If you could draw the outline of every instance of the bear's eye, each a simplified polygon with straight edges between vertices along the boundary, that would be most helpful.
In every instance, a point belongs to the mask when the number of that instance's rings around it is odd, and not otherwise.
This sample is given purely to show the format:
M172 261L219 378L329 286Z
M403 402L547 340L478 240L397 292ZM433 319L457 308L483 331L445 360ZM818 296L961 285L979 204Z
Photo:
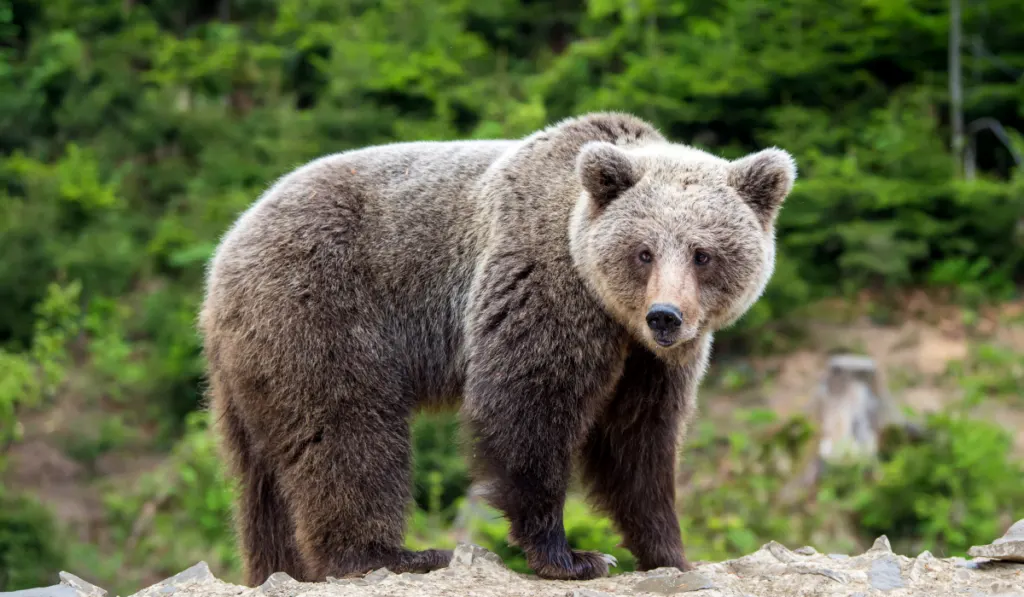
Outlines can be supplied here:
M640 251L638 255L638 259L643 263L647 264L653 262L653 257L652 253L648 250L645 249Z
M699 266L706 265L711 259L711 255L703 251L698 250L694 254L694 263Z

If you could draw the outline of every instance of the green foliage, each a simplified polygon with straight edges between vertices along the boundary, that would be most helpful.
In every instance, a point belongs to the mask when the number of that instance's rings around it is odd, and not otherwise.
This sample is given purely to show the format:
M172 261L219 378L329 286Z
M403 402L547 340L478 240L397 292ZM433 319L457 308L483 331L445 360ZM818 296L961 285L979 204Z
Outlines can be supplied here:
M9 443L17 440L20 433L18 411L38 405L52 397L64 380L69 358L67 346L79 328L79 284L71 284L65 287L52 284L47 287L45 297L34 309L36 316L29 350L24 353L12 353L0 349L0 450L4 450ZM65 561L61 535L49 512L32 498L16 493L0 482L0 590L8 591L49 584L56 569L62 566ZM0 451L0 474L4 469L3 451Z
M992 344L981 344L973 348L970 358L962 362L955 362L950 364L948 373L958 384L963 389L965 401L969 404L980 404L986 400L999 399L1024 406L1024 355Z
M454 516L453 506L459 498L465 495L469 485L469 476L463 455L459 450L459 420L453 413L422 413L415 418L412 430L414 454L414 499L419 508L449 520Z
M930 415L927 421L926 440L918 442L909 442L892 450L883 464L877 482L863 485L854 495L851 506L864 533L877 535L886 534L913 549L929 549L936 553L964 556L968 547L986 543L999 536L1007 524L1024 516L1024 467L1011 456L1012 442L1008 433L998 425L971 419L956 413Z
M709 423L699 424L688 443L683 461L683 487L687 488L679 509L685 544L691 559L716 560L751 552L770 540L788 544L804 544L811 530L820 522L813 508L796 509L783 498L786 483L800 472L813 436L809 422L801 418L779 421L773 412L756 409L738 411L729 431L720 431Z
M87 427L64 437L61 441L65 453L72 458L90 467L104 454L120 448L127 448L134 443L138 443L141 435L140 430L127 422L124 416L115 413L104 416L95 427Z
M158 470L146 475L131 487L110 487L105 500L109 512L114 542L125 547L123 562L116 562L117 567L128 570L141 570L156 563L161 574L172 575L202 559L225 578L238 578L240 567L235 541L232 500L234 488L225 478L213 436L208 427L208 414L196 412L188 416L185 435L176 443L168 461ZM125 576L122 583L132 577Z
M73 339L79 328L79 312L78 299L81 287L74 283L64 287L53 284L49 285L45 298L35 308L36 317L30 349L25 353L13 353L0 349L0 447L16 438L17 426L16 408L37 406L54 394L63 381L68 362L68 343Z
M48 511L29 497L15 496L0 486L0 591L11 591L53 584L56 570L64 566L66 561L59 533Z

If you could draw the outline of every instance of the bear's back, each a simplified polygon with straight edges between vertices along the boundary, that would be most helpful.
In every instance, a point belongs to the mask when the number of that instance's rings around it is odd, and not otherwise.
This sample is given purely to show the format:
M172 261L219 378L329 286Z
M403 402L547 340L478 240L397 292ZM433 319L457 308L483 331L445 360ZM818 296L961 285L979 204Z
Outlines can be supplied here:
M301 328L341 338L359 329L388 329L391 336L361 335L349 350L385 353L401 346L401 358L417 369L432 371L423 390L433 394L450 392L457 381L450 372L461 342L461 299L467 294L482 233L475 220L473 186L487 168L516 142L506 141L472 142L424 142L378 146L327 156L309 163L282 177L238 219L221 241L208 272L207 291L200 322L204 335L218 345L225 334L242 338L262 355L275 352L283 343L296 341Z
M492 162L514 143L506 141L486 142L421 142L376 146L322 157L294 170L277 181L236 222L222 240L210 268L211 286L236 286L257 275L268 278L289 277L310 267L323 266L342 273L347 262L354 265L348 276L367 275L360 283L375 286L432 275L428 270L473 235L473 185Z

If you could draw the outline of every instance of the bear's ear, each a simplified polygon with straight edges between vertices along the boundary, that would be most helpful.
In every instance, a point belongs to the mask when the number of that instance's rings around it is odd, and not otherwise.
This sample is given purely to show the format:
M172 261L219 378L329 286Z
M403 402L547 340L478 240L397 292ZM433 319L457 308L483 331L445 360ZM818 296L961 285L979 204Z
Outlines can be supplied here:
M790 154L778 148L769 148L731 162L729 173L729 183L751 207L763 225L767 227L773 222L783 202L792 189L797 174L795 162Z
M584 188L599 208L604 207L638 182L640 177L639 172L628 155L617 147L608 142L590 142L583 146L578 156L576 165L577 173Z

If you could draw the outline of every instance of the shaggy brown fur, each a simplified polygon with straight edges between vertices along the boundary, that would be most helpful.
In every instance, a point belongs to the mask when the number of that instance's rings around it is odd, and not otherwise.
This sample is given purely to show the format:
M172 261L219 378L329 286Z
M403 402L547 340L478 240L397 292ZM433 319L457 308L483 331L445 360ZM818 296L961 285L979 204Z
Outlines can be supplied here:
M665 140L652 126L625 114L594 114L560 123L522 140L394 144L327 156L282 178L227 232L211 265L201 323L209 366L211 405L225 451L241 484L238 523L249 585L279 570L306 581L388 567L393 571L426 571L447 565L451 552L403 549L405 510L411 498L409 418L418 407L459 404L472 437L475 470L511 523L511 537L525 552L532 568L544 578L587 579L607 574L610 557L569 548L561 513L574 459L578 460L595 502L611 514L643 569L665 566L687 567L674 508L676 447L695 408L696 390L708 360L712 332L740 317L761 293L774 263L774 218L796 174L788 154L771 148L733 163Z

